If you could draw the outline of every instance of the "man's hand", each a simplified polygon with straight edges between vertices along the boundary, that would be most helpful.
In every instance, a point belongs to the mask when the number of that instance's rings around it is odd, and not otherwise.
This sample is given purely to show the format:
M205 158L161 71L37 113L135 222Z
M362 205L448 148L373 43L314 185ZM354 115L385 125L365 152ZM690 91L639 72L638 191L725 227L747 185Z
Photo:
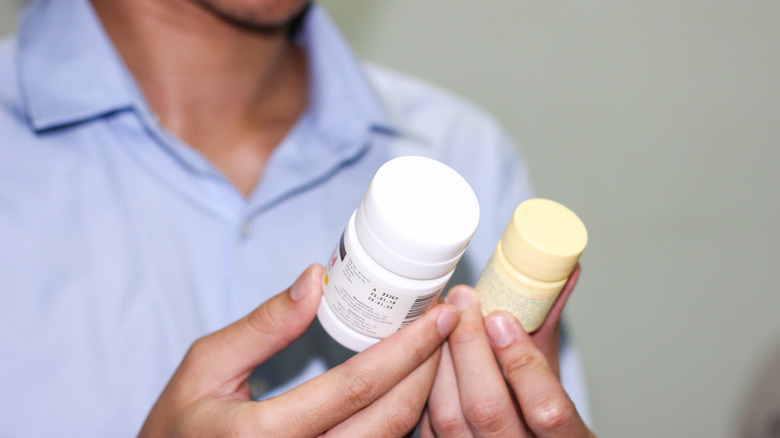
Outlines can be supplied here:
M345 436L401 436L409 432L418 422L433 383L442 343L459 321L458 311L450 304L437 305L415 322L335 368L279 396L260 402L251 401L247 380L253 369L290 344L302 334L314 319L321 296L322 267L315 265L305 271L290 289L274 297L237 322L194 343L153 408L140 433L140 437L166 437L275 436L296 437L341 434Z
M580 271L577 267L540 329L531 336L525 332L516 318L506 312L494 312L483 320L477 294L469 286L457 286L448 293L447 301L461 310L461 320L445 346L422 426L422 436L471 437L594 437L579 415L574 405L561 385L558 376L558 360L559 318L566 301L575 286Z

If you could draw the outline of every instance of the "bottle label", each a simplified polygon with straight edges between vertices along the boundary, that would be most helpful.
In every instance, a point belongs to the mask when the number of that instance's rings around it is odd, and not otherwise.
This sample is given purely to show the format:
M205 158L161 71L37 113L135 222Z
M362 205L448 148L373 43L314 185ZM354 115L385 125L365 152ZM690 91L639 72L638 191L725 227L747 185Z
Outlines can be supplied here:
M420 295L401 292L387 287L370 277L359 260L347 253L343 233L339 244L330 258L324 281L324 297L331 310L344 323L359 333L376 338L384 338L391 335L423 314L435 301L444 287Z
M475 287L480 299L483 315L487 316L491 312L500 310L510 312L518 319L525 330L530 333L538 329L542 324L559 293L560 289L549 291L540 291L532 289L515 279L498 264L495 253L481 275Z

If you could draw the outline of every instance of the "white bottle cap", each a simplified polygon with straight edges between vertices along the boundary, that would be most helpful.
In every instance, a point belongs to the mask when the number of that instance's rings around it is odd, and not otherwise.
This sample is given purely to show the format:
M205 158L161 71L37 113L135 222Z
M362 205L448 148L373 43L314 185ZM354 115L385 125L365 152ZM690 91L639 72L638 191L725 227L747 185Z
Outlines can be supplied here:
M405 156L388 161L377 172L356 212L356 232L360 243L374 260L387 269L401 276L417 279L430 279L440 277L454 269L476 229L479 219L479 208L477 198L470 186L456 171L433 159L415 156Z

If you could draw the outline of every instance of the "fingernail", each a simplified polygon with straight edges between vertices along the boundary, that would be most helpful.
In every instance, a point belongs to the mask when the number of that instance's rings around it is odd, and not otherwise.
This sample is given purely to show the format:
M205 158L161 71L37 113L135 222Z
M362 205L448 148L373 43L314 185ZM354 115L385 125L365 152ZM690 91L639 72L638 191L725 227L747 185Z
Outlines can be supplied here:
M463 288L455 288L448 293L445 299L446 302L455 306L459 311L463 311L469 308L474 302L474 294L468 290Z
M517 324L510 320L510 316L499 313L489 315L485 323L486 330L490 343L497 348L503 348L509 345L518 338Z
M290 288L290 295L291 299L295 301L299 301L307 295L311 288L309 285L309 279L310 273L308 270L300 276Z
M454 329L457 324L459 320L459 313L450 307L445 306L442 310L440 314L437 319L437 327L441 336L445 337L449 335Z

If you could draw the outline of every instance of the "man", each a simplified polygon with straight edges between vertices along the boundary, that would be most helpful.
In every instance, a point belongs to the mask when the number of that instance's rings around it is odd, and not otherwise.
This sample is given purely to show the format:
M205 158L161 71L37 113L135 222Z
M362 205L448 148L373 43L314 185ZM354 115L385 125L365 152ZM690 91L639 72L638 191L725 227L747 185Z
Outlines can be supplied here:
M588 431L555 377L557 319L563 299L535 346L508 318L489 319L486 333L471 289L463 286L416 323L331 371L348 356L313 321L322 268L306 265L326 259L376 169L394 156L413 154L437 158L459 171L475 188L484 217L458 272L457 282L471 283L488 258L516 204L530 194L527 178L511 144L489 118L450 95L379 68L360 66L321 8L296 0L41 0L29 6L17 36L0 47L0 248L0 404L2 436L127 436L141 431L146 436L246 434L315 435L325 431L373 435L405 433L419 420L430 388L434 387L423 422L423 434L492 431L499 434L552 429L568 436ZM519 363L511 357L524 357L532 367L509 367L506 386L492 355L494 349L502 364ZM461 371L474 359L494 366L478 377ZM474 397L480 382L489 382L498 395ZM480 355L463 355L470 344ZM450 347L438 348L451 333ZM272 298L297 278L290 290ZM524 418L513 408L516 397Z

